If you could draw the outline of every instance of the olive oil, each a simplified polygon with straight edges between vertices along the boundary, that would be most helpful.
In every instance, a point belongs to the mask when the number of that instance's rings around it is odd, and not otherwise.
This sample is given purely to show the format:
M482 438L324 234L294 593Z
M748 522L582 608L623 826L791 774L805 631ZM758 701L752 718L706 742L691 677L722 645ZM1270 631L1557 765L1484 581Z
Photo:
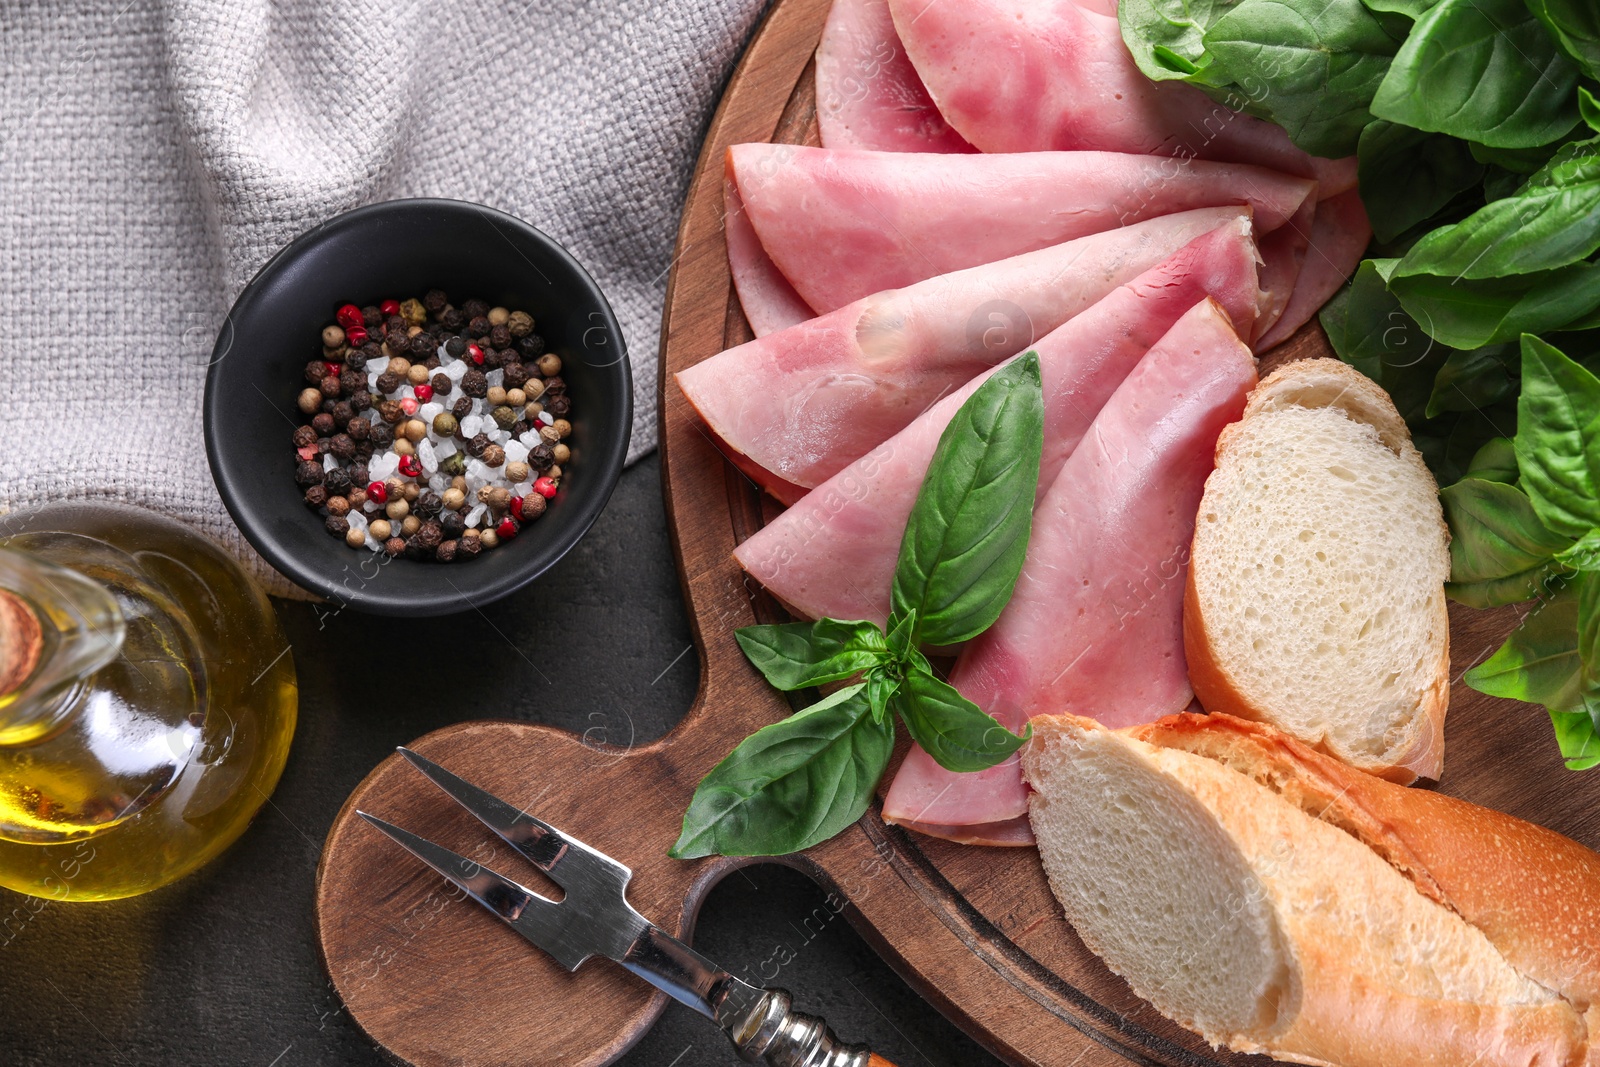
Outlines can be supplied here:
M62 504L10 517L0 524L0 885L49 900L106 900L150 891L196 869L236 839L272 792L286 760L296 720L297 690L292 657L267 597L234 561L208 540L173 521L127 506Z

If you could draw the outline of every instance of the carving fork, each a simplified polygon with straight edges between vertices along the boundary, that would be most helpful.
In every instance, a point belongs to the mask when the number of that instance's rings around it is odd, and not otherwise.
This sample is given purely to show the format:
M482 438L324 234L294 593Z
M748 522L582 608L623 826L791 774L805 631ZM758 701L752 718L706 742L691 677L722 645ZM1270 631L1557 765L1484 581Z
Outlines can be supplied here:
M551 900L486 867L363 811L357 813L572 972L593 956L605 956L720 1025L743 1060L764 1061L771 1067L894 1067L891 1063L862 1046L842 1044L821 1019L791 1010L791 994L781 989L760 989L735 977L643 917L625 899L632 871L617 861L460 778L436 764L402 747L398 751L431 781L566 891L560 903Z

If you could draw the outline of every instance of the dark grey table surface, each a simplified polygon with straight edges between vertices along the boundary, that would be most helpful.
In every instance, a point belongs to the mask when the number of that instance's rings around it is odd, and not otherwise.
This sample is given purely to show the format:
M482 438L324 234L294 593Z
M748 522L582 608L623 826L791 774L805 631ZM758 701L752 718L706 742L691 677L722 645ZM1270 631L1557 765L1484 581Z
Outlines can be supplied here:
M49 904L0 941L0 1066L19 1067L78 1065L379 1065L388 1061L342 1012L314 950L313 881L322 841L345 795L394 746L447 723L478 717L510 718L603 732L611 743L644 742L666 733L690 705L697 671L664 524L657 462L652 456L625 472L611 503L587 539L528 593L467 615L403 622L280 601L279 615L293 646L301 690L298 734L281 784L245 835L214 864L181 882L140 898L101 904ZM755 978L764 961L789 958L778 982L796 993L800 1008L825 1015L842 1036L869 1043L902 1067L988 1067L999 1063L914 994L839 917L818 928L812 915L829 915L822 893L804 877L773 865L734 873L712 892L701 915L696 945L729 968ZM740 1063L712 1025L676 1004L620 1063L635 1067L691 1067ZM405 648L464 646L474 651L471 677L424 671L382 700L372 689L368 667L395 655ZM506 643L537 630L537 675ZM0 915L11 914L24 899L0 890ZM505 1025L536 1026L539 1004L530 1001L528 1014Z

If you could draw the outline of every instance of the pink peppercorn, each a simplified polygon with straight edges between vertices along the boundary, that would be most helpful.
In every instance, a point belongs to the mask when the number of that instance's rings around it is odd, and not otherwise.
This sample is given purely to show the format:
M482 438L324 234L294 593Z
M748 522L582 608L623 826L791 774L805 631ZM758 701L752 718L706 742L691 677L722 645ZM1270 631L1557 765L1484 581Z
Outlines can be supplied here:
M351 329L364 328L364 321L360 308L353 304L347 304L340 307L336 313L336 321L346 330L347 338Z
M346 338L348 343L353 347L358 348L367 343L369 336L367 331L363 325L358 325L346 328Z
M504 540L508 540L515 537L519 529L518 523L513 519L508 517L500 522L496 528L496 532L499 537Z
M421 384L414 387L414 391L417 401L425 403L431 400L434 394L434 390L432 386L427 384Z
M405 455L400 457L398 464L399 473L407 477L418 477L421 473L420 463L415 455Z
M546 476L542 476L535 481L532 487L533 491L548 499L553 497L557 492L557 487L553 480Z
M467 348L468 355L474 364L478 365L482 365L485 359L484 354L481 348L475 344L469 344Z
M402 398L400 401L401 408L405 415L409 416L415 414L418 409L419 405L417 400L413 398Z
M381 505L387 502L388 494L385 484L381 481L371 481L366 489L368 501L369 500Z
M400 314L400 305L399 301L392 299L381 301L379 308L382 315L386 318Z

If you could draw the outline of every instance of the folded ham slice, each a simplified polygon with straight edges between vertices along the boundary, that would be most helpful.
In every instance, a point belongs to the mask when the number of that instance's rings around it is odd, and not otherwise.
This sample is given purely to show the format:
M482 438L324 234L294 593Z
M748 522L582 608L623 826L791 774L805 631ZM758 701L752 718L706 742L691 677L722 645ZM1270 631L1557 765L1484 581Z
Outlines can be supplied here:
M902 429L936 401L1092 305L1104 295L1216 227L1248 217L1248 208L1207 208L1172 214L874 295L827 314L720 353L676 375L677 383L721 445L780 479L809 490Z
M1012 598L994 626L967 645L949 679L960 692L1016 731L1035 713L1070 713L1094 717L1112 728L1148 721L1183 710L1192 700L1184 658L1181 615L1188 549L1205 479L1211 470L1216 439L1224 425L1238 418L1256 378L1254 361L1218 305L1208 300L1192 308L1145 356L1106 404L1036 510L1026 561ZM1016 757L983 772L960 774L945 771L920 749L910 750L883 802L885 820L963 841L1008 844L1027 843L1026 794Z
M1371 238L1371 227L1358 191L1353 189L1317 204L1309 236L1309 245L1289 302L1275 323L1267 329L1257 343L1257 350L1262 351L1285 340L1314 316L1356 269Z
M767 254L750 220L730 169L724 184L724 223L731 275L745 316L755 335L760 337L814 317L815 312L798 294Z
M1355 159L1333 161L1313 157L1294 146L1282 128L1219 105L1195 87L1177 82L1152 83L1138 68L1122 42L1116 20L1068 0L888 0L896 30L926 88L949 124L983 152L1096 149L1255 164L1318 179L1322 198L1355 186Z
M820 139L824 146L904 152L974 152L974 148L947 124L934 105L896 35L886 0L833 0L815 59L815 91Z
M828 312L867 295L1161 215L1201 207L1247 204L1253 208L1257 234L1270 234L1302 212L1307 233L1317 186L1313 181L1254 166L1109 152L1043 152L954 156L827 149L750 142L729 149L727 171L762 246L805 303L818 312ZM1280 295L1287 302L1294 279L1290 276Z
M890 587L905 524L941 434L961 404L988 376L987 372L934 406L906 428L816 488L735 549L739 563L794 612L812 618L868 619L883 625L889 611ZM1118 289L1032 346L1039 356L1045 404L1044 440L1039 495L1043 497L1100 409L1143 356L1196 303L1209 295L1222 305L1238 331L1249 334L1258 301L1256 251L1247 225L1241 219L1202 237Z

